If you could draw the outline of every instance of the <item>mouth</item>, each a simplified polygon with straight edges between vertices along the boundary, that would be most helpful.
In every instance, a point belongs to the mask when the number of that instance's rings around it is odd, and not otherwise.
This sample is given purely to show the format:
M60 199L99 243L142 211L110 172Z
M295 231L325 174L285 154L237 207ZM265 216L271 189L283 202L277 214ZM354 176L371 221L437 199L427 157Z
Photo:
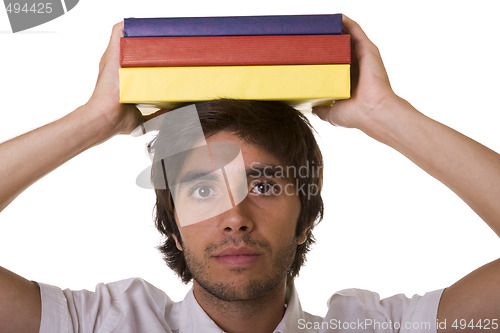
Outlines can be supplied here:
M262 258L263 254L257 251L247 247L240 248L228 248L220 252L213 256L216 261L222 264L230 266L245 266L250 265L256 262Z

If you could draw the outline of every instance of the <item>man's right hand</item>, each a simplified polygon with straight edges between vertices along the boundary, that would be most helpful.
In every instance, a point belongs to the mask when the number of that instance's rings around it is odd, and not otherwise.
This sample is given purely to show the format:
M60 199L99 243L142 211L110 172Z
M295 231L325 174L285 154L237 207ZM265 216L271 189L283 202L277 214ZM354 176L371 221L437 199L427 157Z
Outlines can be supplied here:
M144 120L140 112L134 105L119 104L119 85L118 74L120 66L119 60L120 52L120 39L124 34L124 25L123 21L114 26L108 46L101 59L99 66L99 73L96 85L93 93L91 97L84 107L84 112L92 113L96 117L101 119L105 128L109 130L109 137L118 134L128 134L143 122Z

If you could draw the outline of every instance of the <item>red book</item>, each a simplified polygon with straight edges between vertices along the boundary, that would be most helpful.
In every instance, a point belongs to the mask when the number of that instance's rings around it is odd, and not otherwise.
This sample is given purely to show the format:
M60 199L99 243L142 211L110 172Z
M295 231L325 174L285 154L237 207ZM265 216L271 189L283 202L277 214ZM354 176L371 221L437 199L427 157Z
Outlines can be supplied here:
M125 37L121 38L120 62L122 67L216 66L237 65L296 65L319 64L350 64L351 59L350 36L346 35L291 35L269 36L213 36L191 37Z

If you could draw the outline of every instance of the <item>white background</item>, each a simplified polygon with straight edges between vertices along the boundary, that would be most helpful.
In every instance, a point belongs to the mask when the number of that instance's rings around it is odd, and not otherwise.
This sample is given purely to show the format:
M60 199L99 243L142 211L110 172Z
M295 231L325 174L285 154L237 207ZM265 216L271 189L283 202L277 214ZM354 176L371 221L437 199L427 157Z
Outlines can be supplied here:
M500 52L497 1L377 1L227 1L123 1L82 0L75 8L60 18L25 32L12 35L5 10L0 9L0 141L4 141L64 116L88 100L97 78L99 59L107 45L112 25L126 17L344 13L357 20L380 49L395 91L425 114L454 128L495 150L500 152L500 107L498 101L500 89ZM377 291L384 297L403 292L409 296L448 286L479 266L497 258L500 244L496 235L454 194L395 151L371 139L359 131L332 127L316 118L311 120L318 131L325 158L325 220L314 230L318 240L297 282L303 309L324 316L328 297L337 290L354 287ZM135 186L135 176L149 164L145 149L146 139L120 136L75 158L33 185L0 214L0 265L29 279L74 289L92 289L98 283L139 276L161 288L175 300L181 300L188 289L166 266L155 248L161 240L152 223L154 193Z

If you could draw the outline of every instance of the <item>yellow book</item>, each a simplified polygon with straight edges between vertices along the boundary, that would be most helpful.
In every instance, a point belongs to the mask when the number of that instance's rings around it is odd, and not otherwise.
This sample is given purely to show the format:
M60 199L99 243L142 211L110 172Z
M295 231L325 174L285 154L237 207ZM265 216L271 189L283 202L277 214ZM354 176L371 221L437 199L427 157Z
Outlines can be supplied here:
M331 103L335 100L350 98L350 64L335 64L333 65L287 65L265 66L218 66L196 67L161 67L121 68L119 73L120 103L127 103L153 105L159 107L168 107L181 102L202 101L220 98L226 98L256 100L277 100L287 102L301 109L309 108L314 105Z

